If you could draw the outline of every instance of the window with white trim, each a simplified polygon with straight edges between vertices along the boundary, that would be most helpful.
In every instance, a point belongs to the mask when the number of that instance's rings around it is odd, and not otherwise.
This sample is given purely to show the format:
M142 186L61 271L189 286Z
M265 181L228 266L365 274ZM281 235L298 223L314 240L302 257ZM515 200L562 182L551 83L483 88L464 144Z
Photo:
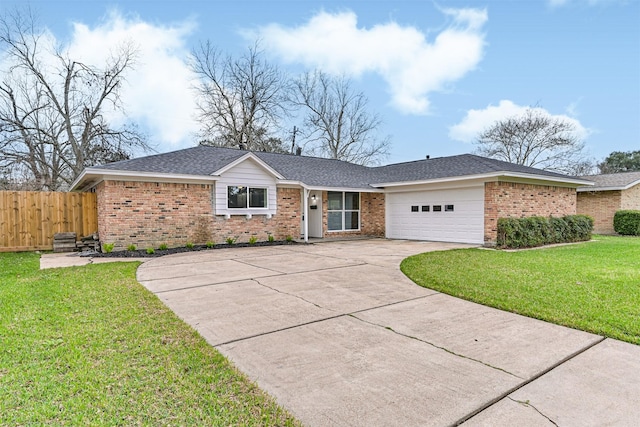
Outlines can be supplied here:
M351 231L360 229L360 193L356 192L335 192L329 191L328 196L327 215L328 231Z
M227 186L227 205L229 209L265 208L268 208L267 188L240 186Z

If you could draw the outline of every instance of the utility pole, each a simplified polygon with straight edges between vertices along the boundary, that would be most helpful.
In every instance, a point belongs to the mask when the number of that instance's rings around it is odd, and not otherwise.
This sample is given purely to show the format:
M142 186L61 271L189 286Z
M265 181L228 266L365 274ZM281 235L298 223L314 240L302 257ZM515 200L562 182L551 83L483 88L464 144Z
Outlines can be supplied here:
M297 127L295 126L293 127L292 138L292 143L291 154L295 154L295 145L296 135L298 131Z

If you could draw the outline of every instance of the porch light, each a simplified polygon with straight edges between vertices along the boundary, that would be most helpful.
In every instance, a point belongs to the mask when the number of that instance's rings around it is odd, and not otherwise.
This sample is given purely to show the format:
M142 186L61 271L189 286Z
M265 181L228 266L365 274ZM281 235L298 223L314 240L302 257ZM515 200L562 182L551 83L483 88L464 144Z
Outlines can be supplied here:
M316 196L317 195L313 194L311 196L311 204L312 206L316 206L317 205L317 201Z

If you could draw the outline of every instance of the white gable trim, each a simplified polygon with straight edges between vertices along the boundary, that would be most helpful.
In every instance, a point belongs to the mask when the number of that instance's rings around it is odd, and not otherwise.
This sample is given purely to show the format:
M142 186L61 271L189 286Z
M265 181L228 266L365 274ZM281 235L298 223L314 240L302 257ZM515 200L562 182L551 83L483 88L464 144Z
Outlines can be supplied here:
M216 171L211 174L219 176L224 173L230 169L247 160L250 159L256 162L260 166L272 175L277 179L284 179L284 177L257 156L251 152L247 152L247 153L239 158L228 164Z

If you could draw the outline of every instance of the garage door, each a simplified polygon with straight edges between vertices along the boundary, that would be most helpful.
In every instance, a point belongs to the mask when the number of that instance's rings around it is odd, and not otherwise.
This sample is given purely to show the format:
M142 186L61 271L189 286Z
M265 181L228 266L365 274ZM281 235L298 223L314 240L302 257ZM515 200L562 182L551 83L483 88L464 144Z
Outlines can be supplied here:
M388 238L454 242L484 244L484 190L483 186L451 190L439 190L386 193L386 233Z

